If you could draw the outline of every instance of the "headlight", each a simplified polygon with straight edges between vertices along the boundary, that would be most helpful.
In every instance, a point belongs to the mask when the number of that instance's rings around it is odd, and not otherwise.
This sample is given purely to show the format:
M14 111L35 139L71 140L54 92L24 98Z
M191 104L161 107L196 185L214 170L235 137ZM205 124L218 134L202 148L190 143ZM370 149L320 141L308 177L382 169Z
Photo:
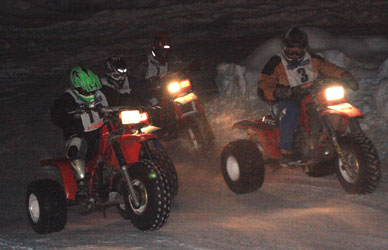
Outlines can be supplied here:
M120 112L120 117L122 124L136 124L140 123L141 119L141 115L139 111L140 110L125 110Z
M171 82L168 86L168 91L173 94L178 92L184 89L190 89L191 85L191 84L189 79L186 79L179 82Z
M344 88L341 86L334 86L336 87L331 87L327 88L325 92L326 98L329 101L338 100L344 98Z
M179 82L173 82L169 84L168 87L168 91L171 93L175 93L180 91L181 89Z

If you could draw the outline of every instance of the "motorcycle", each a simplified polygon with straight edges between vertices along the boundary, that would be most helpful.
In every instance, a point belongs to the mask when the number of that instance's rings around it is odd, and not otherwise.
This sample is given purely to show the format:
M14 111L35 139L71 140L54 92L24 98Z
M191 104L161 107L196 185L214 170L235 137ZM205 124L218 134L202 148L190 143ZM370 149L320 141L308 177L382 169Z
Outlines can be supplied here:
M110 207L115 206L123 218L131 221L136 228L145 231L157 230L165 224L169 215L172 197L176 195L178 186L176 171L174 166L156 137L151 132L157 128L149 125L148 114L137 110L129 110L125 107L103 107L94 109L102 115L104 123L100 130L100 137L95 157L86 164L86 178L88 178L89 199L85 202L76 199L77 186L71 163L67 158L42 159L38 180L29 184L26 194L26 207L28 219L34 231L40 234L56 232L63 229L67 220L67 206L74 205L80 205L82 215L95 211L99 208L103 210L105 216L105 210ZM82 114L86 110L76 110L70 114Z
M319 177L331 174L335 172L340 183L347 193L360 194L372 193L378 186L381 175L381 166L377 152L371 140L362 131L358 120L363 114L346 99L343 84L336 79L320 78L304 86L292 88L296 99L300 101L300 117L297 130L294 134L294 148L300 157L300 161L284 163L279 145L279 128L274 118L270 114L259 120L249 121L241 121L234 124L233 128L241 129L248 134L249 139L241 139L230 142L223 150L221 157L221 168L226 185L234 192L240 194L256 191L263 185L265 174L265 165L280 169L284 167L296 168L301 166L310 177Z
M172 73L161 79L155 80L152 84L152 86L147 88L147 95L152 96L152 100L158 100L157 104L151 105L150 111L151 123L161 128L161 131L157 134L161 141L168 141L183 136L190 144L194 150L206 153L213 148L215 138L197 95L191 90L191 83L189 79L184 79L181 73Z

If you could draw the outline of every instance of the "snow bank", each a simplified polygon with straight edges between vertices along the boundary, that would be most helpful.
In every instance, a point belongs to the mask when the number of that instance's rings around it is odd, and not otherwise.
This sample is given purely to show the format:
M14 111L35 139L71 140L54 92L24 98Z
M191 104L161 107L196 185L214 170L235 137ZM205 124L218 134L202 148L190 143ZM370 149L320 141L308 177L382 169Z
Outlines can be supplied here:
M388 57L384 62L379 68L377 76L378 86L378 88L374 96L375 101L378 112L385 120L388 120Z
M231 63L222 63L217 66L217 72L216 83L218 87L219 93L221 97L226 97L240 95L245 96L249 99L256 99L256 90L257 84L259 77L259 72L258 70L246 68L245 66Z
M377 76L377 80L381 81L386 80L388 79L388 58L380 65Z

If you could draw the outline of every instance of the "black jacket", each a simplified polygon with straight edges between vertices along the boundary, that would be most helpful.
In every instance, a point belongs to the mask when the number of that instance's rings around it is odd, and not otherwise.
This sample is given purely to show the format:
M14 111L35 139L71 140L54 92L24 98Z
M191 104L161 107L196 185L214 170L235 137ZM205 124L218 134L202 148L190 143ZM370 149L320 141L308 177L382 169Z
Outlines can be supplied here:
M51 108L51 119L54 124L59 127L63 129L63 135L66 141L70 136L75 134L82 135L84 134L84 129L80 118L73 115L69 115L68 112L76 110L79 106L75 101L73 97L68 93L64 93L56 100Z
M137 89L138 85L136 79L132 77L128 77L129 84L129 88L131 89L130 93L120 93L114 86L109 84L110 83L106 83L107 79L101 79L102 81L102 87L100 90L105 96L110 107L111 106L131 106L136 107L139 103L141 98L141 94Z

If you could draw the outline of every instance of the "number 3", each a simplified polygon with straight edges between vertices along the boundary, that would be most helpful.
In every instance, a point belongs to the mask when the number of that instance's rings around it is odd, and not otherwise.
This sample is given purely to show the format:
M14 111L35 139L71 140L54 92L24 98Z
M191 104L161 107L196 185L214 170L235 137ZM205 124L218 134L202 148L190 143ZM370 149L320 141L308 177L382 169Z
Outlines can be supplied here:
M296 71L301 75L301 80L303 83L308 81L308 74L307 76L306 72L304 68L300 68Z

